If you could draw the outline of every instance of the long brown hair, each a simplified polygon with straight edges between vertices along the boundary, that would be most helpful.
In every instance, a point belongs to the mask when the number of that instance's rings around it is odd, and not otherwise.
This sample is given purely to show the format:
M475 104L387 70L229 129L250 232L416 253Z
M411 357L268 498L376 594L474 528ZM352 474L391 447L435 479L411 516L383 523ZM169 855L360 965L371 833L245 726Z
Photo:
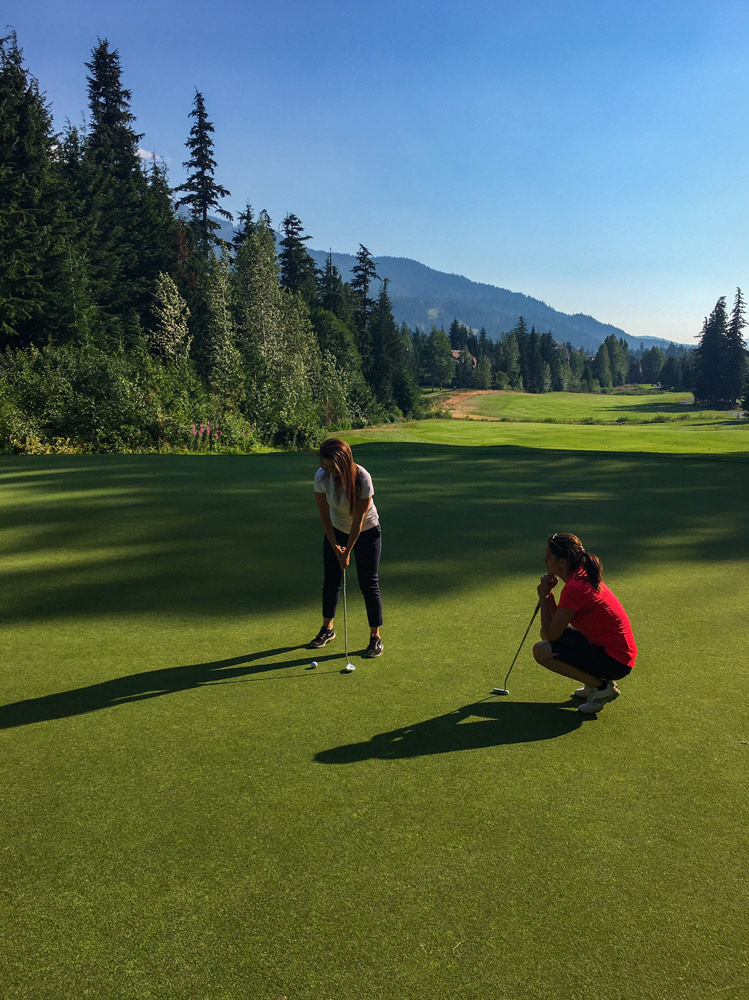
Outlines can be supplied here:
M548 545L553 555L558 559L564 558L567 562L570 574L574 573L577 569L582 568L590 584L598 591L603 577L603 568L601 560L594 554L586 552L582 543L576 535L569 533L556 533L548 538Z
M345 441L335 438L330 438L323 442L319 450L320 461L322 466L324 460L331 462L334 468L334 475L337 480L339 496L342 490L349 502L350 511L353 511L356 498L356 479L358 468L354 462L351 448Z

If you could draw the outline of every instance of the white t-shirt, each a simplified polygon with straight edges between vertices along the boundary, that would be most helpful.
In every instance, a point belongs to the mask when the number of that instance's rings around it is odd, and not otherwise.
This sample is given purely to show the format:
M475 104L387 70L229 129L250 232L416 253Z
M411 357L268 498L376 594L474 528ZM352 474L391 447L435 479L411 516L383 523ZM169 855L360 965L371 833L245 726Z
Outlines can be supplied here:
M319 468L315 474L314 489L316 493L325 494L328 502L332 523L335 528L345 533L349 533L351 528L352 520L348 498L343 490L339 491L338 482L333 475L323 468ZM361 466L357 466L356 485L357 500L374 496L374 490L371 475ZM367 509L362 524L362 532L378 525L379 521L377 510L373 501Z

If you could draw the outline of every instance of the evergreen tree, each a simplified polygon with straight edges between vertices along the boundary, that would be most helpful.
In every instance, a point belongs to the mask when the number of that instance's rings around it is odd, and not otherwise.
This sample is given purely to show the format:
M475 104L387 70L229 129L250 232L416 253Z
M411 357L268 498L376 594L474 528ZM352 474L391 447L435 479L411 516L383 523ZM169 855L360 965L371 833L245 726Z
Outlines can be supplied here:
M465 345L460 351L458 361L455 369L454 382L455 388L469 388L473 386L473 358Z
M427 338L424 353L424 360L428 378L433 388L438 384L441 388L452 383L454 364L451 351L450 342L444 330L437 328L433 326Z
M339 271L332 259L332 252L329 252L322 272L318 272L318 300L322 308L342 319L348 311L345 307L344 284Z
M550 385L550 373L541 353L540 336L533 328L529 338L529 373L526 385L527 390L532 393L543 393L547 390L547 379Z
M663 387L667 388L676 389L680 388L681 382L681 366L679 357L668 357L662 370L660 379Z
M354 330L358 349L362 359L363 372L369 381L372 364L372 347L368 327L369 319L374 308L374 301L369 295L371 283L374 279L378 279L374 260L369 250L360 243L356 259L356 263L352 269L352 278L350 285L355 297Z
M708 406L720 406L724 401L722 394L722 374L724 370L724 353L727 325L726 305L725 297L720 297L709 317L705 319L698 347L696 352L693 389L696 403L701 403Z
M87 77L90 115L90 124L83 146L81 174L85 195L81 225L87 230L86 251L93 298L108 328L110 340L121 343L123 335L132 337L139 328L139 318L146 312L158 271L152 265L164 262L153 261L148 246L150 236L144 224L144 203L147 197L147 184L138 155L138 144L142 136L134 130L134 117L130 110L131 92L123 86L119 52L110 49L107 40L100 39L87 66L91 74Z
M599 346L594 363L594 375L603 389L612 388L613 384L610 359L608 345L605 341Z
M331 311L319 307L312 310L311 319L317 337L320 350L323 355L327 353L332 357L336 367L342 371L351 372L357 371L361 373L361 359L356 348L353 336L350 330L342 320Z
M487 390L491 387L492 375L491 366L488 357L482 356L478 362L477 366L473 373L473 387L479 390Z
M304 231L300 218L290 212L282 221L282 231L285 237L279 242L282 249L279 255L281 271L281 286L289 291L298 292L307 303L311 304L316 295L318 270L314 261L304 245L312 236L303 235Z
M62 270L64 276L58 292L50 306L50 312L54 317L53 324L58 332L55 339L59 341L71 340L80 344L91 344L99 326L99 311L93 299L88 252L89 230L85 224L87 191L81 136L77 128L67 125L56 151L56 171L62 215L61 226L63 250Z
M196 89L193 108L188 116L195 119L186 142L191 157L182 164L189 172L186 182L174 188L175 192L186 192L176 203L176 208L187 207L198 238L199 247L204 254L214 245L219 245L223 242L215 234L220 227L219 223L209 216L212 211L231 222L232 214L220 207L220 199L230 196L230 192L215 180L216 161L213 155L213 140L214 126L208 119L203 95Z
M511 389L522 391L524 387L521 369L519 347L516 332L511 332L503 335L500 345L498 360L499 369L505 372Z
M468 345L469 337L471 332L466 326L459 322L456 317L452 322L449 329L448 334L452 350L460 351Z
M370 324L373 358L371 384L377 400L388 411L396 407L404 414L412 413L417 407L418 392L407 357L404 334L397 327L393 316L391 302L387 291L388 283L387 278L383 283L372 315Z
M726 401L729 406L733 406L736 400L742 397L746 379L746 353L744 346L742 330L746 326L745 313L745 305L741 289L737 288L733 307L726 331L723 355L723 368L721 382L721 395Z
M59 208L53 174L51 117L36 81L25 69L15 33L0 39L0 346L11 344L21 347L41 343L49 336L49 306L55 300L62 278L63 250Z
M238 220L238 225L232 241L235 252L239 247L249 236L254 230L256 224L254 219L253 206L248 202L243 212L239 213Z

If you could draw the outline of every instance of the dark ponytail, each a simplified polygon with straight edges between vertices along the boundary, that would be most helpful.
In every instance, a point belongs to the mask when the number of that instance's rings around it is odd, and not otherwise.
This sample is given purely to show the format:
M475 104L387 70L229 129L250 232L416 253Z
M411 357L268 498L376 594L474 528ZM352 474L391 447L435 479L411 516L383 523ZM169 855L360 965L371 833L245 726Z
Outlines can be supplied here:
M569 533L556 533L548 539L548 544L551 551L558 559L564 558L567 562L570 573L574 573L577 569L582 568L590 584L598 591L603 577L603 566L601 561L596 555L586 552L580 540L576 535Z

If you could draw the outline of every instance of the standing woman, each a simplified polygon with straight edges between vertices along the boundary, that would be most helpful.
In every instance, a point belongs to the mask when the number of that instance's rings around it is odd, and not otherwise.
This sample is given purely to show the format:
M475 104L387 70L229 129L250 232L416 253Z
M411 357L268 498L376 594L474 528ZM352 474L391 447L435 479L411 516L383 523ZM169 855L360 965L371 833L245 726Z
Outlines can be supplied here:
M333 624L344 572L354 551L359 586L364 597L370 629L370 640L363 657L372 658L380 656L383 651L380 629L382 622L382 605L379 584L379 566L381 550L381 530L377 511L372 499L374 492L371 476L363 467L355 464L350 446L342 440L331 437L320 446L320 467L315 475L314 490L325 536L323 547L324 573L322 612L324 624L309 646L317 650L336 637Z
M602 563L598 557L585 551L579 537L569 533L557 533L549 537L545 553L546 572L537 589L541 612L541 641L534 646L533 653L537 662L551 671L582 682L583 686L574 692L574 697L586 699L578 710L585 714L595 714L621 694L616 681L628 676L634 665L637 651L629 619L618 599L602 581ZM565 583L557 603L553 591L559 578Z

